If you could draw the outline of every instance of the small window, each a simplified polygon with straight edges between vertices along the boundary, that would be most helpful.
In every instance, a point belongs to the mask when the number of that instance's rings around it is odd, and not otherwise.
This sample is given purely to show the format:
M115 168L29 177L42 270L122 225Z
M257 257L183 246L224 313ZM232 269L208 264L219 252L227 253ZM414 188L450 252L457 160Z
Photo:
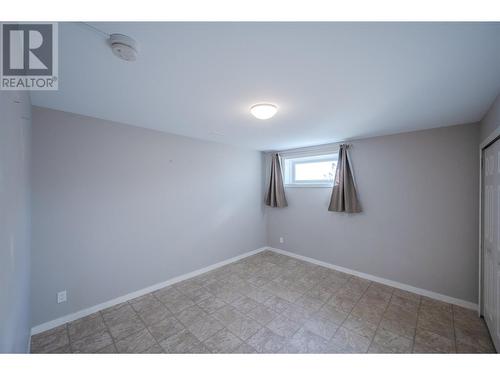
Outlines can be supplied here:
M289 187L332 187L335 174L338 155L335 153L333 154L325 154L310 156L296 156L298 157L288 156L283 158L284 174L285 185Z

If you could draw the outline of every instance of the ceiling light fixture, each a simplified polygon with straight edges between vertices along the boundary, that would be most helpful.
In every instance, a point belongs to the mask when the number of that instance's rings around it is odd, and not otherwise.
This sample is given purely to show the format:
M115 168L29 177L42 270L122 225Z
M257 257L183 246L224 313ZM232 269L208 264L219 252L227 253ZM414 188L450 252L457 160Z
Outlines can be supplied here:
M258 119L264 120L267 119L271 118L277 113L278 109L278 108L275 104L265 103L258 103L260 104L255 104L249 108L252 115Z

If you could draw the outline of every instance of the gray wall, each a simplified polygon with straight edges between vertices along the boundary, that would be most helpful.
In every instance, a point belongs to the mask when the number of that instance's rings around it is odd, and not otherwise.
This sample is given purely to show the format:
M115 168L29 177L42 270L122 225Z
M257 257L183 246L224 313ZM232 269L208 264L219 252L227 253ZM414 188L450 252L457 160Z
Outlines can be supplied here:
M0 352L27 352L30 326L30 301L30 185L29 178L30 172L29 163L31 120L31 106L29 96L25 93L19 93L0 91Z
M450 127L354 141L351 153L364 212L355 216L328 212L327 208L331 192L331 188L286 188L289 207L284 209L267 209L269 245L334 264L472 302L477 302L478 190L478 156L479 126L475 124ZM279 243L280 235L286 239L284 244Z
M500 95L498 95L496 99L492 104L492 105L480 123L480 138L481 142L487 138L494 130L500 126Z
M210 142L201 141L58 111L33 107L33 231L32 284L33 326L212 264L265 245L265 225L262 195L261 153ZM68 303L56 304L56 292L67 289Z

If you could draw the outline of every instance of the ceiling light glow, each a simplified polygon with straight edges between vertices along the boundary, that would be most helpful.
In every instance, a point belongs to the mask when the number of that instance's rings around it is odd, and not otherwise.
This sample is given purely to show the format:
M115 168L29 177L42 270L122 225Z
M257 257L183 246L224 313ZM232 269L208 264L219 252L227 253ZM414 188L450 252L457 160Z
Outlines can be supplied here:
M278 111L278 107L274 104L266 103L260 103L252 106L251 105L250 111L252 115L258 119L264 120L267 119L272 118L277 112Z

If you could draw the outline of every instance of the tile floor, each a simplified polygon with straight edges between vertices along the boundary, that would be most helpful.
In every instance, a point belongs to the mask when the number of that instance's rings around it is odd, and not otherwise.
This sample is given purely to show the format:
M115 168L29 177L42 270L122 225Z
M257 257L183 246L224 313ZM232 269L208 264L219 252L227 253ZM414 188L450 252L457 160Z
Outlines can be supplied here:
M104 310L32 337L32 353L493 353L494 349L484 323L473 311L365 280L270 251L266 251L116 306Z

